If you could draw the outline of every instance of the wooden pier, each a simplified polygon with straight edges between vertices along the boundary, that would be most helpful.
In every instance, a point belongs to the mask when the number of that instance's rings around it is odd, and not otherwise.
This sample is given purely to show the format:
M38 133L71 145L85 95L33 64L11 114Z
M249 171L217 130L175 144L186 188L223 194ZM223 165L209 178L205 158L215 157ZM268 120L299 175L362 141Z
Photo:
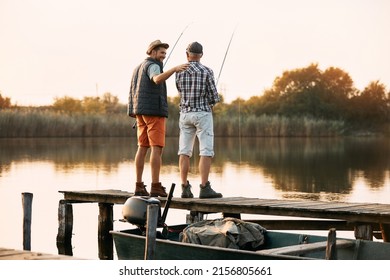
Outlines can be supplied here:
M353 230L357 239L373 240L373 236L382 238L384 242L390 242L390 205L374 203L352 203L294 200L261 199L257 198L232 197L213 199L185 199L173 197L169 208L187 210L193 213L222 213L224 217L235 217L240 218L242 214L252 214L272 216L294 217L307 218L303 220L256 220L267 229L284 230L327 230L332 227L338 230ZM57 239L57 247L60 254L72 255L71 241L73 222L73 216L72 203L99 203L98 243L100 259L113 259L113 241L109 231L113 229L113 204L124 204L129 197L133 196L133 193L119 190L92 190L90 191L59 191L65 196L59 203L59 225ZM163 208L167 199L158 197ZM307 220L308 217L315 220Z
M0 260L79 260L81 259L65 255L56 255L44 253L37 252L33 252L26 250L20 250L4 248L0 248Z

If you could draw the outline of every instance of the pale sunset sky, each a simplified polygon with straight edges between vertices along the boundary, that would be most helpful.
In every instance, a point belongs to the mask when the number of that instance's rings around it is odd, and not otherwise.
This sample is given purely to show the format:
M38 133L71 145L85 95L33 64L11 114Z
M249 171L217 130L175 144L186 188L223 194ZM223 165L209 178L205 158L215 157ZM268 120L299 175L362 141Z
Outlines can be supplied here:
M331 66L340 68L349 73L357 88L362 91L369 82L378 80L390 88L390 0L243 0L239 1L221 0L199 0L195 1L167 0L132 1L128 0L0 0L0 90L3 96L10 97L13 105L48 105L53 103L54 98L68 96L81 99L85 96L102 96L106 91L118 97L121 103L127 102L130 81L133 70L146 56L145 52L150 42L159 39L170 44L166 69L185 62L185 48L192 41L199 41L204 47L203 64L212 68L217 79L231 37L232 41L218 83L218 88L228 102L240 97L244 99L261 94L266 88L270 88L275 78L287 70L306 67L312 63L317 63L322 71ZM167 81L169 97L177 95L173 76ZM172 48L180 36L177 46Z

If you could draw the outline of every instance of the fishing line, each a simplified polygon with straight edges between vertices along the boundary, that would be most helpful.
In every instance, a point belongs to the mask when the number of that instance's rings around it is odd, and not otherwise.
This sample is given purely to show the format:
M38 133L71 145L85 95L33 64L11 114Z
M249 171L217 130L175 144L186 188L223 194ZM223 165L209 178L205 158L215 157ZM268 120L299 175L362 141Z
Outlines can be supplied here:
M192 22L188 24L183 30L177 39L168 56L163 65L164 66L166 65L168 61L176 46L178 42L187 28L188 28L188 26L192 24Z
M232 40L234 36L235 31L237 27L237 24L233 31L227 48L225 53L221 67L219 73L216 84L217 87L218 85L218 84L221 74L222 70L224 66L225 61L230 47Z

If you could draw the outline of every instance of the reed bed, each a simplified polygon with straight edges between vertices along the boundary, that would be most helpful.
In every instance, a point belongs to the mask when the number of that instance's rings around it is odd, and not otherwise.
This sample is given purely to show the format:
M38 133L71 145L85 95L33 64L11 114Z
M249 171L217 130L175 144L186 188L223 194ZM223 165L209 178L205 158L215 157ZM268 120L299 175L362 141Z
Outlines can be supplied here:
M110 115L101 115L69 114L65 114L53 111L25 110L0 110L0 137L53 137L110 137L129 136L131 132L131 121L129 117L125 115L114 114Z
M228 119L225 117L220 118L216 117L214 122L215 126L215 136L224 136L227 134L227 136L260 137L327 137L340 136L344 135L346 124L342 121L326 120L307 117L288 117L272 115L264 115L258 116L250 115L246 117L235 116Z
M136 131L132 127L134 120L125 114L66 114L50 110L0 110L0 137L5 138L22 137L121 137L135 135ZM344 121L336 121L332 120L316 119L308 117L288 117L272 115L263 115L259 116L251 115L243 117L239 116L217 116L214 117L214 135L220 137L236 137L240 136L245 137L324 137L341 136L345 134L346 129L346 125ZM169 117L167 121L167 136L179 136L178 118Z

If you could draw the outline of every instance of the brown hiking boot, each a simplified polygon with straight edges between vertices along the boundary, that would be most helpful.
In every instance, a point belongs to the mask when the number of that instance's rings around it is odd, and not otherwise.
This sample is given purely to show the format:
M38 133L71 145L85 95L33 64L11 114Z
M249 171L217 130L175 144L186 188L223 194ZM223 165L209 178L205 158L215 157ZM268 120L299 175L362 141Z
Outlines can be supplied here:
M158 196L162 197L166 197L168 196L165 190L165 186L164 188L161 184L161 182L157 183L152 183L151 186L151 193L150 193L152 197L156 197Z
M136 182L136 186L134 194L136 196L149 196L149 194L147 190L146 189L146 184L145 186L143 182Z

